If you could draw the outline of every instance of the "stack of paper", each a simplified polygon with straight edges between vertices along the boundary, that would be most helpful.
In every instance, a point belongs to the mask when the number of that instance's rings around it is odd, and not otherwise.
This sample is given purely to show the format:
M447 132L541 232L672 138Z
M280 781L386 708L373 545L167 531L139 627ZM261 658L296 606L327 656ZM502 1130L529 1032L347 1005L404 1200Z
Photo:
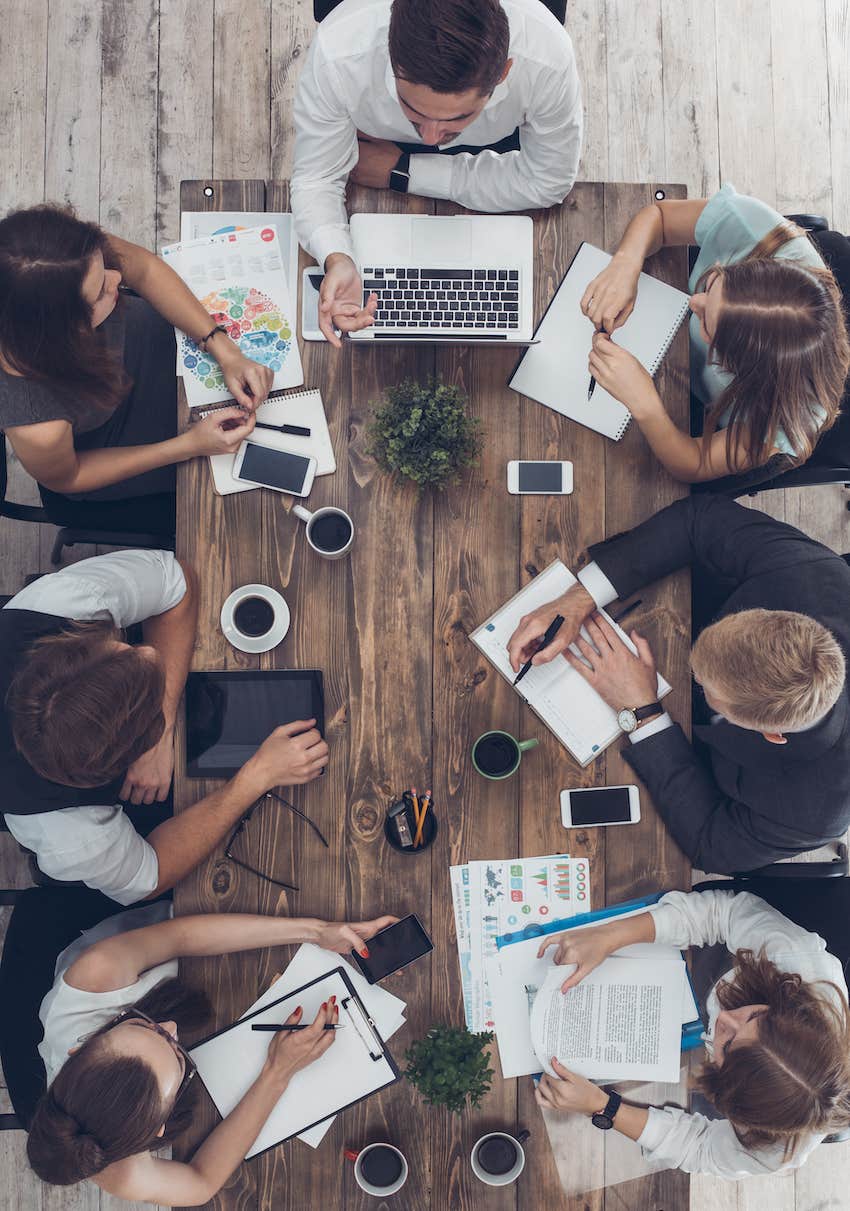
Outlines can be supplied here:
M496 1023L493 1000L489 986L487 960L498 955L497 937L508 935L539 940L543 925L550 920L566 918L590 909L589 866L587 859L558 855L540 857L476 861L450 868L453 903L467 1028L474 1032L494 1029Z

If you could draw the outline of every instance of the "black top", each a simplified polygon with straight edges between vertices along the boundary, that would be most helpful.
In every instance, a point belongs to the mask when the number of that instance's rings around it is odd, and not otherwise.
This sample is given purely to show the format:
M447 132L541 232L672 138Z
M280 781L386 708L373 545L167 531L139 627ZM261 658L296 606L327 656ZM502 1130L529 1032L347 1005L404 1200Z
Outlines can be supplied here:
M33 611L5 608L0 611L0 785L2 789L2 809L4 814L33 815L75 807L109 804L116 804L124 778L123 774L107 785L94 788L67 787L43 778L32 769L15 746L6 701L11 682L32 644L41 637L59 633L71 623L65 618Z
M758 733L724 722L694 728L696 738L707 747L708 761L702 760L677 724L626 748L623 755L645 783L676 842L700 869L720 873L749 870L818 846L843 834L850 823L850 703L847 686L830 713L812 730L788 735L786 745L772 745ZM829 628L847 657L850 652L850 569L842 558L794 528L723 497L699 495L676 502L630 532L591 548L591 554L622 598L681 567L692 566L696 585L704 581L716 599L713 620L750 607L792 611L810 616Z

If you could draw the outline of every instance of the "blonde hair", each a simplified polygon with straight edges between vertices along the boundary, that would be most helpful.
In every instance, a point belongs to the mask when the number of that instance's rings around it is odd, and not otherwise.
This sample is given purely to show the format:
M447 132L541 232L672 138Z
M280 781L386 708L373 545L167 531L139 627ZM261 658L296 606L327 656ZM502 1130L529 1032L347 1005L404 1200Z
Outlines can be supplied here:
M751 609L729 615L708 627L699 636L690 655L694 676L722 698L731 720L749 729L764 732L791 732L803 730L821 719L835 705L845 682L845 660L839 644L829 630L810 616L783 610Z

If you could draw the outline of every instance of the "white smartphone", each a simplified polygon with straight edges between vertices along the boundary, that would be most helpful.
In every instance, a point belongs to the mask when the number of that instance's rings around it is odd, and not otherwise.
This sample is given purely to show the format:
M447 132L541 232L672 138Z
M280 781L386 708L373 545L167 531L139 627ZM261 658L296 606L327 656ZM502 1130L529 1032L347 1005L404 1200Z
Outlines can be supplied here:
M507 463L507 486L510 494L570 494L573 490L573 464L568 461L520 461L514 460Z
M562 824L567 828L592 828L620 824L634 824L640 820L639 788L633 784L623 786L605 787L569 790L562 790L560 798Z
M322 341L326 340L319 327L319 292L324 276L323 270L317 264L304 269L302 277L302 297L301 320L302 338L306 341Z
M233 474L235 478L301 497L307 496L311 490L317 466L317 459L265 446L246 440L241 445L234 459Z

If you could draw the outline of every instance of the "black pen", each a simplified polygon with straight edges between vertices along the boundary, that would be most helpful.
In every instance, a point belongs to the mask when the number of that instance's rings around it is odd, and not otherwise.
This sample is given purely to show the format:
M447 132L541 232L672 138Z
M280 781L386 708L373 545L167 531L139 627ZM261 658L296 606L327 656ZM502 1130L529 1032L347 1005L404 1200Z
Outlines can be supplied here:
M612 621L619 624L620 622L642 604L642 599L638 598L626 606L616 615L612 615Z
M252 1024L252 1030L266 1032L291 1032L305 1030L311 1028L310 1025L298 1024ZM344 1027L338 1025L324 1024L323 1030L337 1030Z
M537 652L549 645L557 634L565 620L559 613L553 620L538 643ZM524 663L514 681L513 685L516 686L532 667L533 657Z
M289 424L283 424L279 425L260 421L255 422L255 428L271 430L286 434L307 437L311 436L311 430L307 427L300 426Z

